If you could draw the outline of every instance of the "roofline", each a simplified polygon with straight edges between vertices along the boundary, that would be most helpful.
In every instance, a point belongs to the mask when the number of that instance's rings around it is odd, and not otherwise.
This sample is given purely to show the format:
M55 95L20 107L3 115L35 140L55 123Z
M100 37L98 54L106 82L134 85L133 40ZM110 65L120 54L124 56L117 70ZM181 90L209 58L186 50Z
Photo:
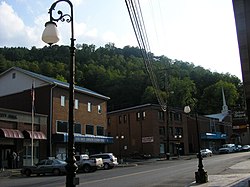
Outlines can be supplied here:
M1 76L12 70L20 71L21 72L29 76L34 77L40 80L50 83L52 85L54 85L65 88L69 88L69 83L60 81L56 79L40 74L26 70L23 69L18 67L13 67L0 74L0 76ZM88 89L83 87L77 86L75 86L75 91L76 91L89 95L106 100L108 100L111 98L106 96L105 96Z
M148 107L156 107L161 109L161 106L158 104L146 103L148 104L144 104L135 106L122 109L111 111L106 114L110 114L117 113L127 111L137 109ZM172 110L181 110L176 108L175 108L171 107Z

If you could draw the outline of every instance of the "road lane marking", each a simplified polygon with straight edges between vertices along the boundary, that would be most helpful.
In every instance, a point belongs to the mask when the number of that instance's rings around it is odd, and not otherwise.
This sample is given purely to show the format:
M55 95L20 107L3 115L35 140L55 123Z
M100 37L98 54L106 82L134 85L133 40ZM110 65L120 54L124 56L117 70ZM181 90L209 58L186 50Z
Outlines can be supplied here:
M152 172L159 170L166 169L164 168L159 168L155 169L146 171L138 172L124 175L112 177L108 178L102 179L91 181L81 183L80 181L80 185L87 184L97 183L99 182L106 181L110 180L117 179L125 177L133 176Z

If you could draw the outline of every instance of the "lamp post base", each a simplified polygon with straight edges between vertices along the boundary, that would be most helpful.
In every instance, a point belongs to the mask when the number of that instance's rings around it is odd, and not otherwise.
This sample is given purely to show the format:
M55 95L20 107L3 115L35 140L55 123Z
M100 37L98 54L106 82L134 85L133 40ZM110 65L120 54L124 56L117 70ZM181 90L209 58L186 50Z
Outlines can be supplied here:
M199 184L204 183L208 182L208 176L206 171L202 170L197 170L199 171L195 172L195 175L196 183L201 183Z

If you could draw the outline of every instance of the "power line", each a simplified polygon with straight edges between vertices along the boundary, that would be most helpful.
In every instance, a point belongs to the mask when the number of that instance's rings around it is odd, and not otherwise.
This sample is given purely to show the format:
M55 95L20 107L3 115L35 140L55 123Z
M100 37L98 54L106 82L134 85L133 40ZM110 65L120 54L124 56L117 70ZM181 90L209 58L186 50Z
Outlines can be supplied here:
M131 21L139 46L143 59L144 64L149 76L156 95L158 101L163 111L166 111L166 103L160 93L159 94L160 91L156 77L154 73L152 65L152 61L153 57L151 52L146 30L140 5L139 0L125 0L126 5L128 10Z

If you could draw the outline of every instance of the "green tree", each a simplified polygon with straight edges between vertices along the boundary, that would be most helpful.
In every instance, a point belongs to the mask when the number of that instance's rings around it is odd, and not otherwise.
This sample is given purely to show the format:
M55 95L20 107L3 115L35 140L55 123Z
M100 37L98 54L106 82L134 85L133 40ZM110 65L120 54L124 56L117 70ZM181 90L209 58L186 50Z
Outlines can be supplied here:
M216 113L220 113L222 109L223 104L222 93L222 88L224 91L226 102L229 108L233 108L237 103L238 97L239 99L239 95L238 93L235 85L231 83L223 81L218 81L217 83L207 87L204 91L202 98L199 105L201 110L206 114Z

